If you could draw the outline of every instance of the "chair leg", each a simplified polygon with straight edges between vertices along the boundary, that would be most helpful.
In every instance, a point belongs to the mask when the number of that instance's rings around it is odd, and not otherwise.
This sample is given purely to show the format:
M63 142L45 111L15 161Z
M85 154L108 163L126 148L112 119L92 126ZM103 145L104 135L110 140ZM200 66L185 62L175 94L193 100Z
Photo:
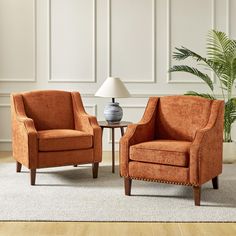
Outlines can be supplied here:
M193 186L194 196L195 207L196 206L200 206L201 192L201 187L199 186Z
M93 178L97 178L98 174L98 170L99 164L97 161L97 163L93 163L92 166L92 168Z
M75 167L79 166L76 164L77 165L72 165Z
M30 169L30 179L31 185L35 185L36 173L36 169Z
M130 196L131 195L131 191L132 179L128 178L124 178L124 183L125 191L125 195Z
M212 179L213 190L214 189L218 189L219 188L218 177L217 175L216 177Z
M21 172L22 164L18 162L16 162L16 172Z

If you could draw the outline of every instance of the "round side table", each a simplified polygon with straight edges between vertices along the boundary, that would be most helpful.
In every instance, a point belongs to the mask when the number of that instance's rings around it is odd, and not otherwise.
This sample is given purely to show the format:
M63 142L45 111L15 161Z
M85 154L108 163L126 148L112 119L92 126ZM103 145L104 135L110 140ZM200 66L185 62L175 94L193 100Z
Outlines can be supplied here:
M112 132L112 173L115 173L115 128L120 128L121 132L121 136L125 135L124 134L124 128L128 126L130 124L132 124L132 122L122 121L119 123L109 123L105 121L98 121L99 126L102 128L102 132L104 128L110 128Z

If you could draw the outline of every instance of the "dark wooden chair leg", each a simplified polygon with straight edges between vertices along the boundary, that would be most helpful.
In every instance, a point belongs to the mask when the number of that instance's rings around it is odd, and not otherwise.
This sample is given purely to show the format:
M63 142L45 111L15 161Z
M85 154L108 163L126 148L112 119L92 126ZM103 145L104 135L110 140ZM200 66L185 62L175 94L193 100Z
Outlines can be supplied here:
M193 186L194 196L195 207L196 206L200 206L201 192L201 187L199 186Z
M31 185L35 185L36 173L36 169L30 169L30 177Z
M97 178L98 174L98 170L99 164L97 161L97 163L93 163L92 166L93 178Z
M18 162L16 162L16 172L21 172L22 164Z
M75 167L79 166L76 164L77 165L72 165Z
M212 179L213 190L214 189L218 189L219 188L218 177L217 175L216 177Z
M124 183L125 191L125 195L130 196L131 195L131 191L132 179L128 178L124 178Z

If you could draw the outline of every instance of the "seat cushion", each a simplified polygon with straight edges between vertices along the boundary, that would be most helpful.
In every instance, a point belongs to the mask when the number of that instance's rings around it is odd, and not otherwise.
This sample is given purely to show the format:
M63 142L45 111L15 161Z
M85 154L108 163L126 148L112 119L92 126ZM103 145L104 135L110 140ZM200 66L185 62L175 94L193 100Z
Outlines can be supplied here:
M189 163L189 151L191 143L191 142L186 141L166 140L153 140L155 141L151 141L138 144L134 145L130 147L130 159L136 161L161 164L177 166L187 167Z
M93 145L93 139L92 141L93 136L84 132L75 130L65 129L57 129L53 130L48 130L38 131L39 137L39 151L62 151L69 150L86 149L91 148Z

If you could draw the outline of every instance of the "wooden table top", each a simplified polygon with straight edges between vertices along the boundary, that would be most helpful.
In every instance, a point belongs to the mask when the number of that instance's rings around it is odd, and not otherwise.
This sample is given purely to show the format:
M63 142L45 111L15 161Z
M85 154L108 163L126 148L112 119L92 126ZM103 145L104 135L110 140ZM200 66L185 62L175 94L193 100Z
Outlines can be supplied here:
M119 128L126 127L130 124L132 124L132 122L124 121L122 121L118 123L109 123L106 121L98 121L99 126L105 128Z

